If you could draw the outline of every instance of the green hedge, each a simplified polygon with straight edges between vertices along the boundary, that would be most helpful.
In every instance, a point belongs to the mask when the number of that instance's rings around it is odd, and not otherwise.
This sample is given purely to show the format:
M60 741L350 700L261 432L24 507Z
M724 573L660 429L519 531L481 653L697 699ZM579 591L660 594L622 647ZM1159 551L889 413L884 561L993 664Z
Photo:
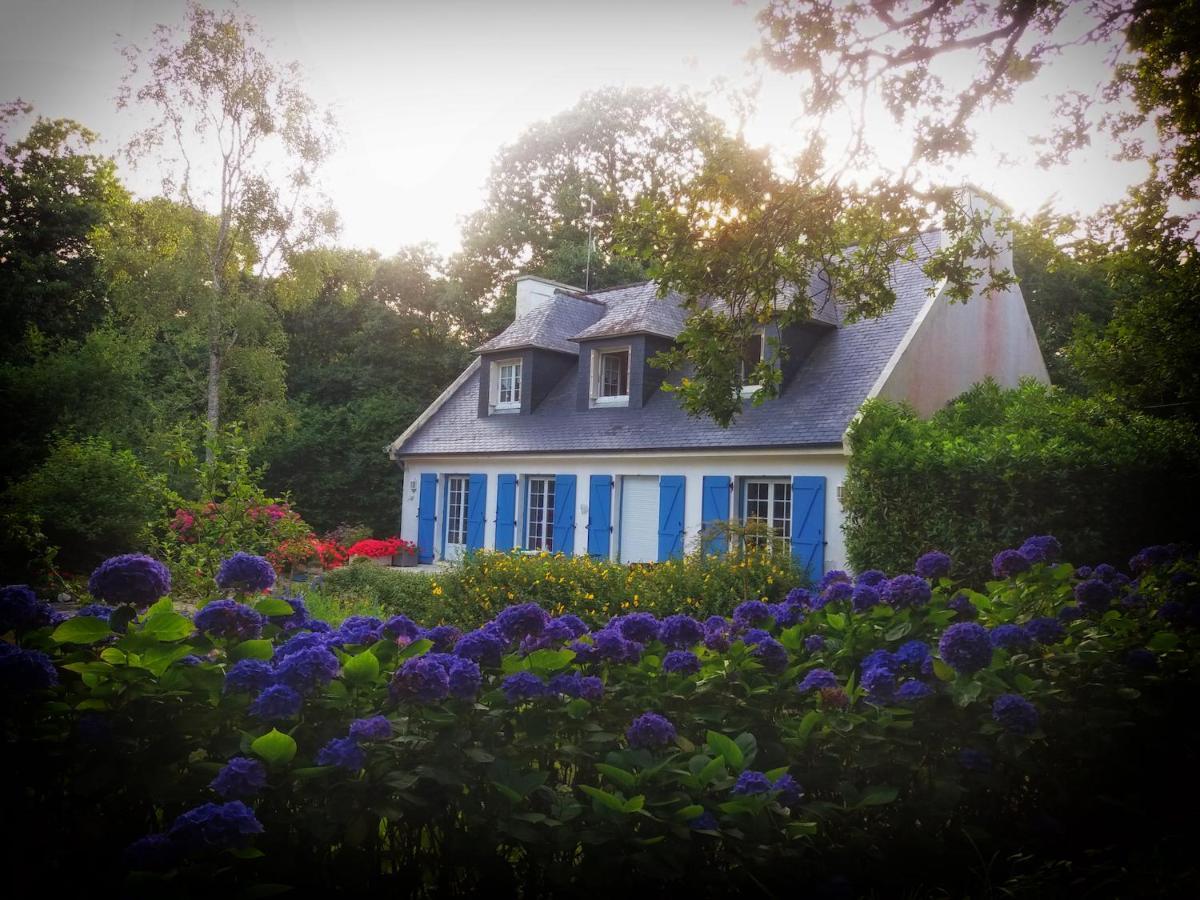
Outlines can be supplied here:
M989 381L976 386L929 420L921 420L906 406L883 401L869 402L850 433L851 458L844 493L848 555L854 569L902 570L922 553L935 548L952 554L961 577L990 577L990 560L997 547L1017 546L1027 535L1049 533L1058 537L1070 557L1084 563L1121 562L1145 544L1195 532L1192 521L1200 494L1200 439L1191 425L1159 419L1111 404L1071 397L1030 380L1009 391Z

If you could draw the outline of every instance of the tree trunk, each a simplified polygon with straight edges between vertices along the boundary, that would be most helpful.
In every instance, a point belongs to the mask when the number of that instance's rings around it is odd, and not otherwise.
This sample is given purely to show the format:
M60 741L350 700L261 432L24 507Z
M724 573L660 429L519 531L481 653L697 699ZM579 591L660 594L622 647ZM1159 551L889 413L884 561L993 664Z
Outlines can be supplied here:
M221 354L219 346L214 341L209 348L209 360L207 384L206 431L206 445L205 458L207 463L212 463L220 422L220 402L219 392L221 369Z

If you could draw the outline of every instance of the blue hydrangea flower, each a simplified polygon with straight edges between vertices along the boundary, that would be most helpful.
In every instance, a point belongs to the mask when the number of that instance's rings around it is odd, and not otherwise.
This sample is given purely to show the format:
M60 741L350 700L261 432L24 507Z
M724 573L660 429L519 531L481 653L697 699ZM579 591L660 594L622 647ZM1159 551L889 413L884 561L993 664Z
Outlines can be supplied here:
M249 707L249 714L266 722L276 722L297 717L303 704L303 697L288 685L277 684L266 687L258 696Z
M892 669L885 666L877 666L864 671L860 683L867 692L869 701L880 704L890 703L896 690L896 677Z
M274 586L276 579L276 573L270 562L263 557L239 551L223 561L220 566L216 578L216 585L223 590L233 590L248 593L260 593Z
M352 615L343 620L336 632L336 640L342 644L355 645L366 645L373 644L383 637L383 622L379 618L359 615Z
M1032 641L1022 625L1013 624L1002 624L992 629L991 638L993 646L1013 651L1028 649Z
M707 619L704 624L705 631L704 644L707 649L717 652L724 652L729 650L732 642L731 625L725 618L718 616L712 616Z
M126 848L123 855L124 862L129 869L135 871L162 871L175 866L179 861L182 854L182 848L166 834L151 834L138 839Z
M0 687L13 693L22 693L49 688L58 684L58 675L53 663L48 655L39 650L18 648L0 639Z
M750 770L746 770L741 773L731 790L731 794L742 796L770 793L773 787L771 782L764 773Z
M715 831L719 829L719 822L712 812L707 811L689 821L689 828L698 831Z
M331 639L336 640L332 635L310 632L303 632L292 637L276 647L274 654L275 660L281 660L298 652L314 648L324 650L328 649Z
M972 748L964 748L959 751L958 758L960 766L968 771L985 774L992 770L992 759L986 752Z
M912 670L919 670L932 653L929 645L922 641L912 640L901 645L893 655L896 664L902 668Z
M1062 551L1061 545L1055 537L1048 535L1028 537L1018 551L1022 556L1032 564L1041 563L1054 563L1060 558Z
M572 697L585 699L594 702L602 699L604 690L603 683L599 677L593 676L585 676L577 671L562 673L552 678L548 686L550 691Z
M1051 617L1041 617L1030 620L1025 626L1025 632L1031 639L1039 644L1050 645L1057 643L1064 639L1066 635L1065 629L1058 619Z
M917 680L908 680L899 686L894 695L896 701L900 703L914 703L933 695L933 689L925 683Z
M1095 612L1102 612L1107 610L1114 596L1114 591L1106 582L1096 579L1089 579L1077 584L1074 589L1074 596L1079 606L1088 611Z
M293 613L285 616L278 615L267 617L267 622L276 626L285 632L294 632L308 628L315 621L310 612L303 597L299 596L282 596L281 598L291 606Z
M466 633L459 638L454 647L453 653L457 656L472 660L481 665L495 668L500 666L504 647L502 639L492 632L482 629Z
M840 687L840 683L836 675L827 669L815 668L808 672L798 685L798 689L802 694L815 690Z
M257 659L243 659L234 664L226 673L224 687L225 693L255 693L261 691L274 681L274 672L270 665L265 661Z
M992 564L993 575L998 578L1009 578L1017 574L1027 571L1031 566L1031 562L1016 549L1006 549L997 554L993 559Z
M659 632L659 622L652 614L642 612L638 612L615 617L609 624L610 629L615 627L626 640L644 644L657 640Z
M267 772L260 761L244 757L233 757L222 769L209 785L219 795L226 799L255 797L267 783Z
M225 599L211 602L195 614L194 623L197 630L215 638L242 641L260 638L265 618L254 610L234 600Z
M1178 553L1178 547L1174 545L1151 545L1143 548L1129 560L1130 570L1138 574L1143 573L1154 567L1165 565L1173 561Z
M657 749L665 747L672 743L676 737L676 729L670 721L658 713L647 712L634 719L626 731L626 737L630 747L636 749Z
M804 642L805 650L811 653L815 653L823 649L826 642L824 637L820 635L815 634L807 637Z
M914 575L899 575L883 583L880 595L883 602L894 608L899 609L921 606L929 602L932 595L930 586L925 579Z
M359 772L366 765L366 753L353 737L333 738L317 753L316 761L318 765L336 766L352 772Z
M545 696L549 693L549 688L541 678L532 672L522 671L506 677L501 686L507 700L511 705Z
M239 799L221 804L207 803L181 814L173 823L168 832L169 838L179 847L189 853L196 853L240 848L246 846L253 835L262 833L263 828L254 815L253 811Z
M914 571L918 577L930 580L934 580L948 576L952 565L951 557L946 553L939 551L931 551L918 558L914 566Z
M0 588L0 634L12 631L24 631L38 619L39 602L33 590L27 585L11 585Z
M677 614L663 618L659 631L659 638L666 647L675 650L689 650L704 639L705 633L703 625L693 617L683 614Z
M340 667L338 659L330 650L318 647L310 647L289 654L276 663L276 680L302 693L308 693L328 683L339 675Z
M880 667L895 668L900 666L894 655L889 651L883 648L880 648L873 651L863 658L860 664L860 670L864 672L874 668Z
M413 699L426 703L433 703L445 700L449 693L449 675L445 668L436 660L423 656L406 659L395 673L389 688L392 697L396 699Z
M114 610L114 608L104 604L89 604L80 608L75 615L80 616L87 616L99 618L107 621Z
M778 802L785 806L791 807L798 804L803 795L802 786L789 774L785 773L776 779L772 786L772 790L778 793Z
M678 674L689 675L698 673L701 666L699 658L692 652L684 650L674 650L665 655L662 662L662 668L664 672Z
M1086 612L1080 607L1073 605L1066 605L1058 612L1058 619L1062 622L1071 622L1083 618Z
M850 600L856 591L851 583L844 581L838 581L833 583L822 592L819 596L811 601L814 609L820 609L830 604Z
M495 619L496 624L506 640L515 643L528 636L540 634L545 627L550 617L536 603L526 603L507 607Z
M882 602L879 590L874 586L863 584L859 584L854 591L851 600L853 610L857 612L862 612L874 606L878 605Z
M478 694L482 683L482 674L479 666L475 661L461 657L451 657L448 669L448 687L451 697L462 700L474 700Z
M417 639L420 629L418 625L406 615L400 614L389 619L383 624L382 631L383 636L389 639L406 645Z
M1017 694L1001 694L994 702L992 708L993 719L1002 726L1005 730L1015 734L1026 735L1035 731L1038 726L1039 718L1036 708L1023 697Z
M993 649L989 633L986 628L973 622L963 622L951 625L944 631L939 642L939 652L944 662L960 674L971 674L988 666L991 661Z
M882 571L877 569L869 569L859 574L854 582L859 586L877 587L883 583L887 578L886 574Z
M789 591L785 597L785 603L789 605L797 605L802 607L806 606L811 598L811 594L807 589L800 587L795 587Z
M831 585L838 583L851 583L852 580L849 574L843 570L834 569L825 573L818 583L818 591L823 592L828 589Z
M89 579L88 591L97 599L113 605L129 604L139 608L145 608L169 593L171 588L170 572L163 564L144 554L126 554L107 559L94 570Z
M1092 567L1088 566L1081 566L1075 569L1074 575L1078 579L1083 580L1091 577L1093 573Z
M957 620L964 621L972 621L978 618L979 614L978 608L974 605L966 594L958 593L947 603L947 607L955 612Z
M755 627L763 627L770 621L771 615L768 605L761 601L753 600L741 603L733 611L733 624L736 630L742 631Z
M769 608L777 627L784 629L792 627L801 623L805 620L805 608L802 604L785 602L777 604L770 604Z
M778 641L768 636L754 644L753 655L761 664L766 672L773 674L780 674L787 668L789 660L786 648Z
M420 633L420 638L429 640L433 643L432 652L446 653L450 652L456 644L461 634L458 629L450 625L440 625L424 630Z
M349 737L360 742L386 741L392 737L392 724L385 716L377 715L371 717L358 719L351 722L349 730Z
M592 634L592 642L597 658L601 660L613 663L636 663L640 658L644 648L640 643L626 639L617 628L607 627Z

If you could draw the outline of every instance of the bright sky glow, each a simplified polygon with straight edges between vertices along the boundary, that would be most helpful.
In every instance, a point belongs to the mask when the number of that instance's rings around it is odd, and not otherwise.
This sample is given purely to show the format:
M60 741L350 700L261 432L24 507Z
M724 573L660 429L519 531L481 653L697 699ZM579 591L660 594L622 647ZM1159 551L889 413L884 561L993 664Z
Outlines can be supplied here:
M341 0L333 3L248 0L241 5L273 40L276 59L301 61L312 96L335 109L344 143L321 179L343 222L339 244L391 253L404 245L428 240L445 253L457 248L460 220L479 206L492 157L529 125L572 106L583 92L605 86L680 86L707 93L718 78L734 88L747 79L746 53L757 44L756 4L718 0L615 0L584 3L562 0ZM114 100L125 65L117 49L129 42L147 44L155 23L182 24L183 0L0 0L0 101L22 97L44 116L74 118L103 135L105 151L114 154L141 124L135 112L117 112ZM1067 166L1045 171L1033 166L1030 136L1048 127L1053 94L1067 88L1089 91L1106 79L1107 63L1094 48L1084 49L1020 92L1015 102L980 121L974 155L939 175L952 182L969 181L997 194L1019 213L1030 213L1052 198L1059 209L1087 213L1118 198L1146 173L1145 164L1111 162L1103 145L1090 147ZM745 123L746 138L786 154L797 148L795 84L786 76L766 73L754 113ZM157 193L159 176L149 165L133 172L122 162L123 178L141 195ZM711 96L710 107L736 127L733 105L725 93ZM907 156L907 143L898 135L885 162ZM880 122L880 135L892 134L890 122Z

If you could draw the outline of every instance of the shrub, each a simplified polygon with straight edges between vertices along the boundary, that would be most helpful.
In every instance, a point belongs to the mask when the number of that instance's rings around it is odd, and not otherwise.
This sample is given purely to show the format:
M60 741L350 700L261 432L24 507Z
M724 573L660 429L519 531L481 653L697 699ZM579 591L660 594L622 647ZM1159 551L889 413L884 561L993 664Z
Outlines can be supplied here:
M359 558L346 565L324 574L319 593L328 602L351 606L365 604L386 610L393 614L402 613L424 622L437 623L447 621L442 602L433 592L435 584L432 576L422 572L393 571L375 564L364 558Z
M709 897L782 894L802 879L817 895L980 895L1019 883L1022 895L1181 893L1196 875L1187 828L1195 804L1196 724L1190 714L1200 658L1200 563L1162 546L1136 557L1137 583L1109 566L1077 574L1071 565L1043 562L974 592L944 576L927 581L929 598L881 603L856 611L851 598L799 597L765 611L753 600L700 630L669 627L643 612L581 637L527 602L458 642L444 629L421 629L409 620L359 619L335 631L305 616L298 602L267 596L227 607L262 626L260 638L196 627L164 598L134 620L129 609L53 623L25 614L0 648L0 765L23 780L5 812L23 827L2 844L11 880L74 866L113 888L132 869L120 894L259 892L264 888L383 890L400 896L586 896L617 891L686 891ZM958 653L959 598L967 599L979 630L1025 629L1028 641ZM1099 580L1109 586L1105 607L1077 608L1078 585ZM664 665L663 635L699 665ZM1155 853L1157 869L1127 865L1141 852ZM29 607L29 593L12 589L0 601ZM783 628L778 621L792 605L801 621Z
M852 452L844 492L848 556L855 569L899 569L926 551L938 549L953 555L958 577L987 578L995 546L1015 546L1028 534L1055 533L1070 557L1091 563L1110 558L1126 558L1144 543L1191 532L1192 511L1200 501L1200 436L1186 423L1164 421L1106 403L1070 397L1032 381L1008 391L989 381L977 386L926 421L900 405L883 401L869 402L848 436Z

